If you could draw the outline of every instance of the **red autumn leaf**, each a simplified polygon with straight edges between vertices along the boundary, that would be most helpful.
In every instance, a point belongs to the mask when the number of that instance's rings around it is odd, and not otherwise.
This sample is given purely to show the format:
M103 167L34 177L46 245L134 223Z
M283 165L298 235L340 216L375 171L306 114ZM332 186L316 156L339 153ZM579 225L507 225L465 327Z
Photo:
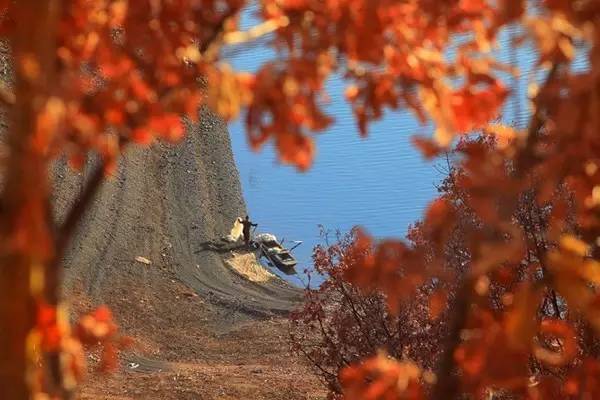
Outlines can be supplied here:
M111 108L106 110L104 117L107 123L120 126L120 125L124 124L125 120L125 115L123 111L119 109L115 108Z
M105 305L98 307L92 314L95 319L100 322L104 322L105 323L114 321L113 320L113 316L111 310L106 306Z
M147 128L136 128L131 132L131 136L130 136L133 141L141 145L148 145L153 142L154 137L153 133Z
M437 157L443 150L435 141L418 136L414 136L411 138L414 145L421 153L426 159L431 159Z
M57 316L57 311L55 307L45 303L39 302L37 310L37 322L36 327L41 336L41 345L44 351L58 351L60 348L61 341L63 337L62 331L58 325Z
M477 14L482 12L487 9L487 2L484 0L461 0L459 3L460 10L466 13L471 14Z
M536 329L536 315L542 293L526 284L522 284L515 291L512 309L505 315L505 327L508 344L512 347L518 350L529 351Z
M56 308L45 303L39 303L37 311L37 324L43 326L55 323L56 319Z
M148 123L149 129L155 132L159 135L168 140L174 142L180 140L185 132L181 119L178 115L174 114L165 114L163 115L151 117Z
M344 398L350 400L370 400L387 399L391 400L410 399L418 400L424 397L419 381L421 370L417 365L409 361L398 362L381 354L366 360L362 364L348 366L340 372L340 380L343 387Z
M498 117L507 95L508 91L500 84L488 85L485 89L480 89L468 86L453 92L450 99L451 103L455 129L459 132L467 133L473 130L483 128L495 118Z
M306 170L311 166L314 155L314 144L311 138L297 134L281 134L277 136L277 146L280 152L280 158L282 162L295 165L302 171Z
M346 88L345 92L345 96L348 101L353 102L358 96L360 92L359 88L355 85L351 85Z
M132 92L135 97L139 100L145 102L153 102L155 99L155 93L147 83L137 74L132 74L130 77L129 85Z

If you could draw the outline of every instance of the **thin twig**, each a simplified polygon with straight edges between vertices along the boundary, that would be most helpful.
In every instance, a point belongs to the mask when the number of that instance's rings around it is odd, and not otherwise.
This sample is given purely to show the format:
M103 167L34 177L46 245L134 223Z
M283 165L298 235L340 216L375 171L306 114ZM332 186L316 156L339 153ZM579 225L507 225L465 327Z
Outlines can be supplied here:
M58 249L63 248L66 243L70 238L74 230L96 194L104 177L105 162L101 161L99 165L94 170L91 176L78 199L69 212L59 230L58 245L57 244Z
M230 45L246 43L257 39L263 36L275 31L280 28L285 27L289 24L289 20L287 16L283 16L275 19L271 19L255 26L245 31L238 31L226 33L223 38L225 43Z
M346 289L344 285L343 280L338 287L342 295L348 302L350 306L354 319L362 333L366 341L369 345L372 351L377 349L373 344L371 340L369 330L363 324L357 310L353 300L352 300L351 296Z

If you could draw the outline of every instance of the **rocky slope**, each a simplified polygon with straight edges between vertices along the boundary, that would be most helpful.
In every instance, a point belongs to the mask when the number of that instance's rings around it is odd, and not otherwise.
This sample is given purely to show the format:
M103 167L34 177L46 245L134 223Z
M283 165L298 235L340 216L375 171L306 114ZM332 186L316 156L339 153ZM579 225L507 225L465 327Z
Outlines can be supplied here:
M186 140L178 145L156 143L148 149L133 147L127 150L115 175L105 182L77 231L65 258L66 276L66 291L74 300L75 314L101 304L109 304L122 329L136 341L135 347L123 354L121 371L112 377L91 376L83 392L83 398L137 399L272 398L311 398L322 396L305 366L289 356L283 317L301 300L301 291L274 277L264 282L252 282L222 261L225 255L210 250L206 245L226 234L235 218L245 213L245 206L225 124L208 113L203 113L200 124L190 127ZM60 220L79 193L91 167L81 173L73 173L64 161L58 161L54 167L55 191L54 201L56 218ZM140 257L151 263L135 261Z

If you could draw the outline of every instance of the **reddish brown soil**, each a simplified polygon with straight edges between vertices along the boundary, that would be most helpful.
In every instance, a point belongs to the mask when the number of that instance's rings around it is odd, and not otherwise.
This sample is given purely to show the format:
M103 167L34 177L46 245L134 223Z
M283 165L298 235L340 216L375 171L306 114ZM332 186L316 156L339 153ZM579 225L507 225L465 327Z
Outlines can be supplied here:
M120 356L120 369L109 376L91 371L81 393L82 399L287 399L323 399L326 395L320 384L303 361L290 354L287 339L287 321L281 317L254 319L232 326L230 330L216 332L209 327L220 314L198 297L187 297L188 288L180 284L169 282L157 288L162 296L171 296L171 301L150 305L140 301L126 301L112 306L122 329L134 339L135 345ZM92 352L87 357L91 367L97 362L98 356Z

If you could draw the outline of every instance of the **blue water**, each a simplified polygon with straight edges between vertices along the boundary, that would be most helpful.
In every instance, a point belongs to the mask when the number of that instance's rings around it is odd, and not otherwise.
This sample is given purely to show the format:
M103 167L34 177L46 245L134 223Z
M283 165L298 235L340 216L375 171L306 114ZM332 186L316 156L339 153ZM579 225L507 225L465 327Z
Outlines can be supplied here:
M250 216L258 225L257 232L270 232L291 245L290 241L299 240L304 242L293 252L299 261L298 276L284 277L290 282L303 286L308 282L303 269L311 269L311 258L313 247L322 242L321 227L335 234L336 229L345 233L358 224L377 237L403 237L409 225L421 217L424 208L436 193L435 184L442 177L431 163L424 161L411 145L410 138L413 134L430 132L428 128L421 127L409 113L391 113L381 121L371 125L369 138L360 138L349 105L343 100L344 82L338 77L328 82L328 91L332 99L325 110L337 120L330 129L315 136L317 152L313 167L308 172L299 173L295 168L280 164L271 145L267 145L258 153L252 152L247 142L243 124L237 121L229 126L234 154L240 174L243 191ZM273 54L264 46L230 56L230 62L239 70L253 70Z
M299 173L293 168L279 164L272 148L268 146L258 154L251 152L247 144L243 127L238 123L231 124L230 129L235 158L240 172L243 191L251 218L259 224L257 231L272 233L288 241L299 240L304 242L294 252L299 261L298 272L310 267L313 247L321 241L319 224L329 230L346 232L356 225L360 225L376 236L403 236L408 225L420 218L423 209L436 192L434 184L440 179L440 175L431 164L423 161L410 145L409 136L420 129L411 119L398 115L388 118L372 127L372 133L368 139L359 139L353 120L344 104L336 102L331 107L338 121L330 130L316 137L318 152L313 166L307 173ZM290 279L300 285L305 277L300 273L300 279Z
M425 161L409 142L413 134L430 134L432 128L420 126L409 112L388 113L383 120L371 125L369 137L365 139L360 138L350 108L343 99L344 82L337 76L329 82L327 88L332 101L325 110L337 120L331 128L315 137L318 152L313 166L307 173L299 173L293 167L280 165L270 144L257 153L251 152L247 142L244 128L239 121L229 125L234 154L240 173L243 191L251 218L259 224L258 232L269 232L287 241L300 240L304 243L293 252L299 260L298 276L286 277L290 282L304 286L307 280L304 269L310 270L312 249L317 244L322 243L321 226L330 231L348 232L354 225L360 225L376 237L403 237L410 224L421 218L424 209L436 194L435 184L444 176L435 168L437 163ZM520 78L510 79L515 97L504 109L503 121L525 127L530 108L526 99L527 85L532 79L527 72L532 70L536 55L531 45L513 52L507 44L515 31L504 31L496 56L500 61L517 66L521 71ZM238 70L253 71L265 61L276 56L261 42L247 50L229 53L228 60ZM254 23L249 11L241 21L242 30Z

